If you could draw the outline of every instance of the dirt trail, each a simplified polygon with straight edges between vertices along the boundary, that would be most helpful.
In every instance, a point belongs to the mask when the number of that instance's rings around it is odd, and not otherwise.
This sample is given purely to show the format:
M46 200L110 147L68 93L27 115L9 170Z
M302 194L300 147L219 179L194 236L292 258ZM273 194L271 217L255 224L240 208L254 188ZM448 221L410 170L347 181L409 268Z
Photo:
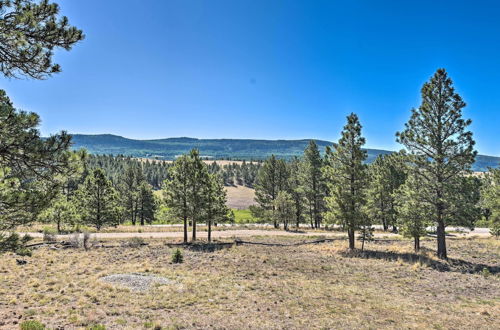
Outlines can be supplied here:
M302 237L312 236L335 237L344 236L347 234L340 232L323 232L307 231L297 232L273 230L248 229L240 229L236 230L230 230L212 231L212 239L225 238L230 238L258 236L287 236ZM140 233L134 232L108 233L92 233L91 236L100 239L122 239L135 237L148 238L177 238L181 239L184 236L182 231L176 232L144 232ZM490 237L489 233L481 231L482 232L474 232L459 234L451 234L452 237L467 237L471 236ZM401 237L397 234L389 233L375 233L375 238L390 238ZM207 238L207 231L200 231L196 233L198 238ZM29 232L20 234L28 234L33 237L43 237L43 233ZM72 235L57 235L57 238L61 240L68 240ZM192 236L190 232L188 236Z

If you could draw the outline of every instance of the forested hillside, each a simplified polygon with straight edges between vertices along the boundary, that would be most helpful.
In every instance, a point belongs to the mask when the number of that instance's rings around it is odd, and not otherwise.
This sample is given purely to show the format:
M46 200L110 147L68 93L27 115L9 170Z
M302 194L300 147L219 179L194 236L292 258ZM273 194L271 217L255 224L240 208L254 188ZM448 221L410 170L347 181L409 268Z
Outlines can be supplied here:
M135 157L144 157L166 159L170 160L189 151L194 148L198 148L202 156L212 159L262 160L274 154L279 158L289 159L295 156L301 156L310 140L262 140L240 139L199 139L183 137L152 140L136 140L108 134L98 135L90 135L74 134L73 139L73 149L86 148L91 154L102 154L123 155ZM500 157L478 155L473 167L473 171L486 171L488 167L498 167L500 163ZM375 160L378 155L391 153L390 151L374 149L366 149L368 155L367 160L368 164ZM323 154L326 146L331 146L332 142L321 140L314 140Z

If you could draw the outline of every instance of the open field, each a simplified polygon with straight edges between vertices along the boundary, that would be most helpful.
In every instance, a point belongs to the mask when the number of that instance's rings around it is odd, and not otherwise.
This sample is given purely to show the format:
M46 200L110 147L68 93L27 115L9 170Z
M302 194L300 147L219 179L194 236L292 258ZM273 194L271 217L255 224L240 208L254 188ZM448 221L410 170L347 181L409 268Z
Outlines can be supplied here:
M231 328L236 329L258 328L275 329L331 328L457 328L493 329L500 321L500 241L493 239L449 239L450 262L434 259L435 240L424 240L422 254L413 255L411 242L404 240L381 240L368 244L366 253L346 251L346 240L295 246L238 245L227 248L202 250L193 246L184 250L184 264L171 264L170 257L174 248L167 245L165 240L150 239L147 246L136 248L120 246L122 241L110 240L102 242L107 248L53 250L43 246L35 251L25 266L16 264L17 255L7 254L0 259L0 329L15 329L22 320L35 319L52 328L76 329L103 323L107 329L132 329L151 328L156 325L173 329ZM166 278L165 283L154 285L150 291L138 292L102 281L101 277L123 273L137 273L152 274ZM304 242L304 237L262 237L244 238L248 241L286 244Z
M234 186L227 186L223 188L226 190L227 196L227 201L226 205L230 208L239 210L246 209L251 205L256 205L255 198L255 189L240 185L236 185ZM158 197L163 198L163 191L159 190L154 192Z
M226 203L228 207L241 210L242 209L247 209L251 205L256 205L255 198L255 190L245 186L237 185L235 186L224 187L227 193L227 203Z

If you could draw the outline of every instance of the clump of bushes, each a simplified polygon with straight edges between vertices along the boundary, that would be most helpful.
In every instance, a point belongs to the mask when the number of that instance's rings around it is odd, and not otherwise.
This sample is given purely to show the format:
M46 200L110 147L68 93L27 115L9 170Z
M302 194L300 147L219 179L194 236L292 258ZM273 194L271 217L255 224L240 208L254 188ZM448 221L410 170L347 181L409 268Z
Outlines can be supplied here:
M53 228L47 227L43 229L43 241L46 242L52 242L56 241L56 232Z
M29 235L25 235L22 237L16 233L11 233L5 236L0 233L0 253L11 251L9 252L14 252L21 256L31 256L31 249L27 248L26 244L33 239Z
M86 251L90 248L91 244L90 237L91 239L90 233L85 231L82 234L76 233L70 238L69 243L72 247L77 248L83 247Z
M139 248L140 246L145 245L144 239L140 237L132 237L128 242L128 246L129 246L133 248Z
M20 324L20 329L23 330L42 330L46 329L45 325L38 321L34 320L27 320L29 321L25 321Z
M178 248L173 252L172 257L172 263L176 263L179 264L183 262L183 256L182 251Z

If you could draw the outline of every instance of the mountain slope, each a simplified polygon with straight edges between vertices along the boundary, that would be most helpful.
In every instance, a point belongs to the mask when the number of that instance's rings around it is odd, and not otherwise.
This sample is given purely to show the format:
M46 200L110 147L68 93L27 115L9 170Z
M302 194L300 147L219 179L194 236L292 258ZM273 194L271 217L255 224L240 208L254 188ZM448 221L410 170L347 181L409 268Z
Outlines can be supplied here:
M310 140L263 140L241 139L200 139L183 137L151 140L136 140L110 134L92 135L74 134L73 139L73 149L85 148L92 154L111 154L116 155L120 154L138 157L156 157L164 159L173 159L177 156L188 152L193 148L198 148L202 156L217 159L240 159L251 160L264 159L273 154L278 157L287 158L302 155ZM479 155L474 166L474 171L485 171L489 167L496 167L500 165L500 157L487 156ZM373 149L366 149L368 154L368 162L373 161L379 154L387 154L392 151ZM320 140L315 140L322 152L326 146L331 146L332 142Z

